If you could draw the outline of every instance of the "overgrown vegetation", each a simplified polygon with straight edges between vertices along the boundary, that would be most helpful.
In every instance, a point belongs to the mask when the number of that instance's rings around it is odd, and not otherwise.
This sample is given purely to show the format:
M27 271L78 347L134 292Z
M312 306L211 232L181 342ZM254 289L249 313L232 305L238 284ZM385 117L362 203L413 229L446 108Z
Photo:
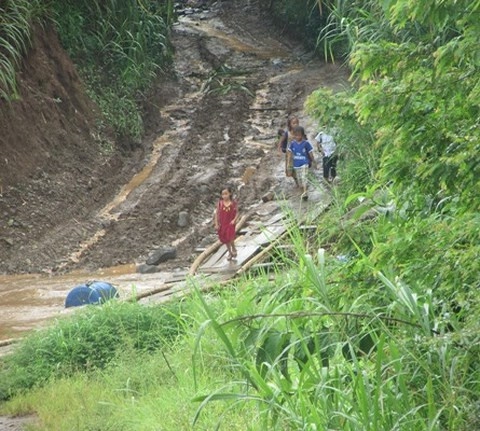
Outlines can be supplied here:
M151 0L144 1L132 0L89 1L60 1L52 0L61 41L77 64L89 87L89 94L100 106L108 123L112 125L119 137L139 139L143 132L141 104L155 77L169 61L171 54L168 38L168 30L173 18L173 1L160 2Z
M16 75L22 59L30 45L31 41L32 25L41 21L45 18L46 8L41 0L8 0L0 3L0 97L8 101L15 100L18 96L17 82Z
M478 191L480 135L478 97L480 2L391 0L378 7L377 2L335 2L329 20L333 24L340 18L335 31L323 34L325 46L342 41L352 65L353 90L336 94L321 88L308 99L306 109L325 128L333 131L339 143L341 182L332 190L334 205L322 216L314 236L292 227L289 237L294 251L276 250L271 254L278 264L274 273L247 278L232 287L206 295L199 292L182 302L192 326L181 325L186 332L159 352L150 354L128 349L104 368L80 371L60 381L47 379L57 376L52 368L37 382L45 385L13 398L3 408L10 412L38 411L45 429L96 429L109 430L163 429L320 430L472 430L480 428L480 306L479 299L480 225ZM1 381L7 381L26 367L5 368ZM48 352L36 348L36 361L42 364ZM85 400L84 404L52 402L73 398ZM30 386L18 380L16 391ZM63 348L70 351L77 345L71 341Z
M171 51L168 37L169 27L173 20L173 1L158 2L151 0L111 0L107 2L97 1L50 0L49 2L16 0L8 0L0 9L1 14L0 41L0 96L10 101L17 96L16 79L19 63L28 46L34 22L53 18L63 45L77 64L79 70L87 85L88 92L101 108L107 125L113 128L118 138L128 140L139 140L143 134L142 103L155 78L170 63Z
M89 372L101 369L110 364L121 352L154 352L163 348L176 340L188 327L188 318L178 302L158 307L143 307L135 303L117 303L110 301L100 308L92 307L82 311L73 319L61 319L52 329L40 332L27 338L16 351L14 356L6 358L0 372L0 398L4 399L26 389L45 384L49 379L64 377L76 372Z

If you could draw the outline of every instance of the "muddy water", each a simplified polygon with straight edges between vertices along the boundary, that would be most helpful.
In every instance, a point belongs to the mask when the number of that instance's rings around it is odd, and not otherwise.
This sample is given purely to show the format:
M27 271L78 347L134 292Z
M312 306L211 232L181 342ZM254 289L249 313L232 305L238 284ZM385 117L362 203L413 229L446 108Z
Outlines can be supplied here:
M121 298L128 298L156 288L172 278L172 273L162 273L138 275L135 271L135 265L131 264L88 273L74 272L65 275L53 276L36 274L32 275L0 276L0 341L21 337L24 333L44 326L53 320L73 312L79 308L65 308L64 305L66 297L69 291L76 286L93 280L106 281L114 285L117 289Z

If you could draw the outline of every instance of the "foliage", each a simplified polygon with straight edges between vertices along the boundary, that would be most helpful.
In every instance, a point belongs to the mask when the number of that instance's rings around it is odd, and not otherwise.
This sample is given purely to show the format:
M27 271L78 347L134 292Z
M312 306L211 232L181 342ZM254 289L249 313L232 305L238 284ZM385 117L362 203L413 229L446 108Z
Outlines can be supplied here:
M61 40L70 55L77 63L79 70L86 82L89 93L100 107L108 123L112 126L118 137L139 140L143 133L141 103L156 77L170 61L171 53L168 37L169 28L173 20L173 2L169 0L165 2L130 0L111 0L107 2L95 1L54 0L44 1L9 0L0 5L0 97L10 101L17 98L16 74L21 60L26 53L30 40L33 24L54 17Z
M106 368L88 373L77 373L68 377L54 379L42 387L33 389L3 405L2 413L12 415L27 411L35 411L35 415L38 419L35 425L35 430L62 431L66 430L77 431L105 430L118 431L136 431L140 429L146 431L190 429L196 406L191 400L195 395L195 389L192 383L191 351L189 343L180 341L159 352L144 353L126 350L118 355ZM211 410L212 414L201 418L195 429L207 431L215 429L219 416L223 417L223 423L228 430L239 431L250 429L255 422L254 412L238 406L224 413L220 406ZM197 376L199 387L203 390L214 389L221 375L216 363L212 360L212 366L207 365L202 375Z
M435 291L417 292L401 279L375 269L375 264L365 256L352 258L354 262L344 263L322 249L314 256L306 254L301 232L293 227L290 234L295 250L291 258L286 257L282 272L243 280L239 285L207 295L198 292L180 310L171 310L180 322L184 312L188 311L190 324L174 344L149 351L133 349L131 340L122 344L122 349L103 367L91 367L89 373L70 374L12 399L2 410L14 413L36 410L48 430L65 429L65 423L77 430L100 429L130 430L141 429L174 429L178 427L200 429L246 429L255 430L278 429L371 429L460 430L478 427L478 398L480 377L478 319L472 318L460 322L456 317L437 313L436 301L440 298ZM346 274L362 259L372 270L372 278L353 284ZM151 312L150 307L135 306L139 314ZM143 331L133 338L143 340Z
M16 73L22 59L27 50L30 45L31 33L31 27L36 22L40 22L44 18L45 12L43 3L39 0L9 0L0 4L0 98L11 101L19 97L17 89Z
M118 353L124 350L153 351L164 348L166 344L176 339L186 329L187 321L182 315L180 304L176 303L158 307L143 307L138 304L109 302L101 306L92 306L69 318L59 320L54 327L39 332L23 341L13 355L7 357L0 371L0 397L6 398L24 389L43 384L51 378L66 375L75 371L86 371L104 367L113 360Z
M252 279L239 296L235 308L214 304L198 296L204 308L205 322L200 328L195 353L195 366L205 362L200 353L203 338L210 328L218 337L230 362L229 368L242 376L243 388L236 379L214 391L195 398L200 404L195 420L213 404L222 403L226 406L236 403L258 405L261 413L261 429L405 429L463 429L467 425L479 425L470 414L471 405L476 403L480 369L475 344L476 335L469 331L459 335L446 333L449 322L435 314L433 291L418 295L405 283L379 273L368 284L360 283L353 288L338 279L345 270L343 265L320 250L316 259L297 249L295 255L298 260L288 272L280 274L273 282ZM470 341L458 343L463 336Z
M202 91L208 94L217 93L215 94L225 95L233 91L243 91L253 98L253 94L248 87L244 76L248 74L248 71L235 70L227 65L221 65L220 67L210 73L208 77L202 85Z
M377 268L387 268L417 289L434 289L441 298L438 308L449 308L476 309L478 302L475 295L479 237L478 224L478 176L480 167L477 158L480 143L479 108L475 95L478 91L479 49L474 34L478 33L480 4L467 2L431 2L419 4L407 1L376 3L359 1L345 11L338 2L335 14L344 17L343 23L354 22L357 30L354 34L338 26L339 33L352 38L350 55L356 92L333 94L320 90L311 95L305 108L322 124L340 127L339 136L345 136L348 148L362 148L362 165L373 167L370 175L355 175L354 171L360 172L357 154L344 170L338 194L346 200L345 210L359 212L351 207L357 200L347 195L368 200L372 205L363 207L366 211L375 210L378 206L372 199L377 191L382 190L389 196L391 217L379 219L378 223L351 224L350 233L341 235L351 238L355 247L360 249ZM370 277L369 269L358 264L354 270L365 277ZM372 23L371 14L374 9L378 30ZM354 219L359 222L361 215Z
M168 30L172 20L173 2L169 0L165 2L131 0L127 1L111 0L107 2L93 1L62 1L52 0L60 38L73 59L79 64L80 69L90 88L90 94L100 107L119 137L140 138L143 132L140 103L144 92L150 88L154 79L170 60L171 50L168 40Z
M373 146L374 138L372 129L367 126L360 125L357 118L353 98L354 94L352 90L347 90L335 92L329 89L319 88L307 97L304 110L318 123L319 130L323 129L333 135L338 146L337 150L342 168L342 181L346 188L352 185L351 193L374 182L379 166L379 159Z

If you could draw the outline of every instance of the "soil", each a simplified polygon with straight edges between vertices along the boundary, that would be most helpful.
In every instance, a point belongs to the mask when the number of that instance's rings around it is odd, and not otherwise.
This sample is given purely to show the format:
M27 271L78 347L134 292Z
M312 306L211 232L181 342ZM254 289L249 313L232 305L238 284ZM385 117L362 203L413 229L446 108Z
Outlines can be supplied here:
M247 211L267 193L279 187L274 172L284 157L276 151L277 129L284 127L288 114L297 114L305 124L310 124L302 112L305 96L320 86L336 87L346 85L346 71L336 65L324 64L272 23L261 1L229 0L210 4L200 1L187 3L172 31L172 40L175 48L174 73L160 78L145 104L146 135L142 142L114 142L97 107L87 96L83 83L52 29L36 28L31 48L18 77L19 98L9 104L0 100L0 274L44 273L55 274L79 269L90 270L134 263L141 265L153 251L165 246L176 247L177 257L163 264L164 268L189 267L195 257L194 250L216 240L211 224L212 212L221 190L226 185L234 186L243 211ZM21 430L5 418L0 418L0 430ZM189 221L186 226L178 226L181 212ZM315 130L307 130L308 137L313 137Z
M277 129L284 126L287 115L292 112L301 115L305 96L320 85L333 85L344 81L345 73L336 66L323 64L273 25L259 1L223 1L199 8L187 8L172 33L175 50L175 74L160 79L146 104L145 115L148 134L140 145L133 142L114 143L105 127L98 109L88 97L73 64L61 47L53 29L36 29L33 46L24 62L19 78L19 99L10 104L3 101L0 113L0 273L8 274L65 272L80 268L92 269L142 261L159 246L177 246L177 259L168 264L185 267L191 262L193 249L210 240L211 230L209 220L220 189L227 183L236 186L243 210L248 208L275 185L269 169L281 157L274 152ZM186 227L178 227L179 212L187 211L190 222Z

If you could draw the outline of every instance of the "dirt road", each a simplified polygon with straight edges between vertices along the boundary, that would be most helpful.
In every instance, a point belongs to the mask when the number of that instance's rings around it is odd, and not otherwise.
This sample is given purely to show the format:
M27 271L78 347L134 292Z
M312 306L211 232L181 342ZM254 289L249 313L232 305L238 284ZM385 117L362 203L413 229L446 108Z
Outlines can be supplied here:
M151 252L163 246L176 247L177 257L159 265L161 272L186 271L197 255L195 251L214 242L216 238L211 221L212 211L221 188L226 184L233 184L237 190L242 212L246 212L270 190L293 193L293 183L282 174L283 156L276 151L277 129L283 126L288 112L299 115L311 138L315 127L302 111L305 97L318 86L345 86L345 72L333 65L325 65L270 25L256 2L218 2L210 9L186 10L173 29L172 37L175 48L175 76L158 85L153 100L157 102L153 113L159 132L144 144L151 149L143 162L134 168L121 184L113 182L117 177L105 178L117 191L106 201L97 203L98 195L78 197L83 211L62 218L48 229L36 223L37 205L41 201L41 212L53 220L58 216L58 201L37 194L32 202L26 198L35 191L35 184L30 184L22 203L14 192L2 195L1 208L14 207L19 225L31 226L31 235L25 233L23 243L7 246L0 240L1 267L14 275L0 276L0 339L9 338L39 325L49 316L62 310L65 296L68 290L93 278L113 280L124 289L152 289L162 280L162 273L155 276L136 273L136 267L144 262ZM185 212L190 223L182 227L178 225L179 215ZM31 274L18 276L26 267ZM56 194L62 186L57 184Z
M145 141L144 146L150 148L145 159L122 174L123 186L117 177L106 177L101 180L118 190L109 201L101 202L95 193L73 196L68 191L68 181L52 180L51 196L42 196L32 183L20 197L13 192L2 195L2 207L16 206L12 223L3 234L0 249L1 269L9 273L38 272L50 274L64 273L76 269L93 269L143 262L152 251L165 245L177 247L177 259L166 264L166 268L187 267L192 261L194 248L212 242L211 214L220 189L226 184L236 185L243 210L258 201L262 195L276 185L271 171L281 159L274 149L278 127L284 126L287 113L297 113L302 117L302 107L306 95L321 85L340 85L345 82L345 73L336 66L323 64L273 27L256 2L229 1L216 3L209 9L186 10L172 31L175 50L175 76L164 80L156 88L149 116L157 126L157 132ZM69 208L79 207L78 211L61 220L58 199L73 200ZM26 226L19 241L9 241L8 229L15 230L15 226ZM55 224L47 229L37 221L40 210L43 220L55 220ZM184 227L177 226L180 212L186 212L189 223Z

